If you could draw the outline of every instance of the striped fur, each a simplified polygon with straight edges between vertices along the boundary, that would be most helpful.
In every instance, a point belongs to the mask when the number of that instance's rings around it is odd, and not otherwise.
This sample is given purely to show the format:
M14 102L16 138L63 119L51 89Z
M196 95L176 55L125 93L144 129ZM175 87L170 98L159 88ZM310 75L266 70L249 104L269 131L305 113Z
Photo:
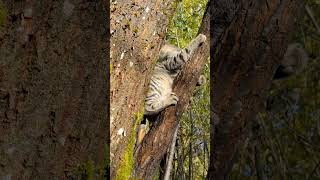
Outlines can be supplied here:
M148 90L147 96L145 100L145 115L153 115L158 113L167 107L171 105L176 105L179 100L175 93L172 92L172 87L174 78L176 77L181 70L184 64L189 60L191 56L194 52L206 39L205 35L199 34L196 38L192 40L190 44L185 48L181 49L172 45L166 45L161 48L159 58L154 70L149 87L149 92Z

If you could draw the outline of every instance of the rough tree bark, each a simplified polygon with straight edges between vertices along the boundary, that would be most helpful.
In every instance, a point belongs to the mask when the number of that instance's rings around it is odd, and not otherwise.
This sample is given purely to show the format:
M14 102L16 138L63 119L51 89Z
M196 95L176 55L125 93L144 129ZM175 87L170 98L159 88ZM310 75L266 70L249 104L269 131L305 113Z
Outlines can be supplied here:
M196 85L197 79L199 78L201 71L208 59L209 55L209 41L207 41L194 55L193 57L186 65L183 69L181 74L177 78L174 83L173 92L175 92L180 99L177 105L173 107L169 107L164 111L162 112L154 126L148 133L143 140L136 154L134 174L140 179L151 179L157 170L161 160L166 152L172 141L173 136L177 125L180 118L183 112L186 108L192 95L194 89ZM208 2L207 6L201 26L198 32L206 35L208 40L210 39L209 28L210 20L210 16L209 7L211 2Z
M270 0L266 1L246 0L242 0L236 4L230 1L231 6L241 8L235 8L233 14L236 14L232 20L230 25L227 29L222 28L223 33L220 39L211 45L219 44L218 52L213 61L211 77L212 81L212 98L211 139L211 148L209 172L207 178L210 179L227 179L228 175L237 156L238 149L246 136L247 126L265 106L267 92L272 81L273 75L282 58L287 42L287 35L293 28L295 17L299 17L303 4L303 0ZM212 26L215 27L217 17L213 16Z
M110 151L111 159L111 178L125 179L129 176L131 171L133 158L133 151L136 127L143 115L143 108L144 100L148 86L149 79L155 63L157 59L160 48L163 42L169 20L174 11L175 1L166 0L148 1L149 0L133 1L120 0L111 2L111 47L110 51L111 61L110 68L112 69L111 74L111 83L110 96L111 108L110 113L111 147Z
M107 105L106 91L107 87L107 50L108 46L107 39L106 14L102 1L73 1L69 0L61 1L40 1L36 0L20 1L2 0L0 4L1 17L0 32L0 179L68 179L73 178L77 179L86 177L97 179L102 177L107 127L106 123Z

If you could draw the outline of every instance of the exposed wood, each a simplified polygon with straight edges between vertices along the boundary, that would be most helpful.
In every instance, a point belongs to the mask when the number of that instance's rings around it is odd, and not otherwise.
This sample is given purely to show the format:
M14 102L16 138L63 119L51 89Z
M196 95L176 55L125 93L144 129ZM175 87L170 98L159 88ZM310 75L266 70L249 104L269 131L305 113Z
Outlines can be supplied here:
M246 136L247 126L264 107L267 92L272 81L273 75L283 56L287 42L286 38L289 32L293 30L295 18L299 16L303 2L302 0L284 0L280 1L276 0L261 1L251 0L243 0L238 2L230 2L235 6L240 6L232 13L236 14L227 28L223 29L223 35L218 43L220 48L218 50L212 65L213 72L211 78L212 82L211 95L212 99L211 140L211 148L209 172L207 178L216 180L227 179L228 175L237 156L238 150L242 145L243 140ZM213 23L215 23L215 16L213 16ZM221 24L227 24L227 21Z

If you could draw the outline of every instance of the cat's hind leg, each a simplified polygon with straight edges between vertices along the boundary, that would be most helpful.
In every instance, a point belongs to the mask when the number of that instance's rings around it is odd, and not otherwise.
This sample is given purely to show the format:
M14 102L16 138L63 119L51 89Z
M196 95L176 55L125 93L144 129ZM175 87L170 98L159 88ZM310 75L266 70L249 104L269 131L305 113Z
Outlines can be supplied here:
M153 115L158 113L163 110L167 107L171 105L176 105L179 99L178 98L176 94L172 92L172 93L169 94L162 97L155 98L154 95L152 98L152 95L146 98L145 105L145 110L144 114L147 115Z

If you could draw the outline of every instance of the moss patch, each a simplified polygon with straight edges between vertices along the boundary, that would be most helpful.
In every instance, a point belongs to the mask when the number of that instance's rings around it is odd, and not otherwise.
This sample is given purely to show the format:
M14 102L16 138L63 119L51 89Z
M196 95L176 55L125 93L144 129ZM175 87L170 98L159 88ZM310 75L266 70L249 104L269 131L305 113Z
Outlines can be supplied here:
M79 165L76 171L76 174L78 178L83 179L90 180L94 180L95 178L95 169L94 162L92 160L88 160L86 163Z
M116 180L129 179L131 179L130 178L134 163L133 158L133 153L135 138L135 133L132 133L130 137L129 142L127 148L124 153L123 159L121 163L120 168L117 173L116 178Z
M95 171L94 165L92 160L89 160L86 164L85 168L87 177L87 180L94 180L94 169Z
M144 113L144 108L134 115L135 122L134 123L134 127L129 139L129 141L126 149L124 153L122 161L117 172L117 174L115 179L118 180L129 179L133 179L131 176L134 164L134 160L133 153L135 144L136 132L135 134L138 125L139 125L143 117Z
M7 11L2 2L1 0L0 3L0 28L6 23L7 17Z

